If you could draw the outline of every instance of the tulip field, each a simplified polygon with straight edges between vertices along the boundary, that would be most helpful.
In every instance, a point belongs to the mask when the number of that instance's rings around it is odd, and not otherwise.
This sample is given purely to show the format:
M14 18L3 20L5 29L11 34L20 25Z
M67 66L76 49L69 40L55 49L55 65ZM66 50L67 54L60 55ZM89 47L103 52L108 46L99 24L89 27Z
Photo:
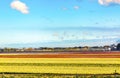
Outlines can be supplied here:
M48 53L28 54L0 54L0 78L77 78L82 77L84 78L84 76L88 78L96 78L92 76L95 75L97 75L97 77L102 78L103 78L103 75L105 75L104 78L109 78L120 77L120 53L118 52L103 52L105 53L97 52L89 52L91 53L83 52L85 53L80 52L72 53L74 52L68 53L70 52L63 52L59 53L55 52L57 53ZM98 75L102 75L102 77L100 76Z
M0 58L0 72L9 72L26 73L49 73L66 74L110 74L114 73L115 70L118 73L120 73L120 58L56 58L58 59L54 58Z

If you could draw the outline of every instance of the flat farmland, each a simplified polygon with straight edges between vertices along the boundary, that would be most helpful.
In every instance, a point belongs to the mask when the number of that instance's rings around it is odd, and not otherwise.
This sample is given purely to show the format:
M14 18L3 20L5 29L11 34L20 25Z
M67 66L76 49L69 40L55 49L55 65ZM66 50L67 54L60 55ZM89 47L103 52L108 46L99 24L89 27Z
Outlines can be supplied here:
M112 74L116 71L118 73L120 73L120 58L101 58L103 59L99 58L56 58L58 59L54 58L49 59L51 58L0 58L0 72L9 72L26 73L49 73L66 74Z
M120 52L62 52L56 53L58 52L51 53L47 53L49 52L43 53L44 52L40 53L1 53L0 56L0 72L5 72L22 73L45 73L62 74L107 74L120 73Z
M120 58L120 52L111 52L107 51L109 52L39 52L41 53L37 52L38 53L34 52L23 52L19 53L21 52L17 53L0 53L0 58Z

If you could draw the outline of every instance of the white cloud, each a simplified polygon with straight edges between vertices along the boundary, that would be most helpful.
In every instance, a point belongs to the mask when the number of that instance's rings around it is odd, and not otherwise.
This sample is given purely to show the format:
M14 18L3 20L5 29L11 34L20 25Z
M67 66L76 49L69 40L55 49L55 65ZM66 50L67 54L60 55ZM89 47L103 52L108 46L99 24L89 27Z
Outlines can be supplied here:
M101 5L105 5L116 4L120 4L120 0L98 0L98 1Z
M10 4L11 8L12 8L17 10L24 14L28 14L29 12L28 8L26 4L18 0L15 0Z
M74 9L77 10L81 7L78 6L74 6Z

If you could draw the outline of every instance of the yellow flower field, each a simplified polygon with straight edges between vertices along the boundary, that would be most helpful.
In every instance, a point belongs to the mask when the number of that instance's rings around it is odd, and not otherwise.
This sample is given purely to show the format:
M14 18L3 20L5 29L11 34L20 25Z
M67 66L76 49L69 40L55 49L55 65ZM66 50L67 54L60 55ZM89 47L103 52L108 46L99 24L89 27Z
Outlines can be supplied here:
M108 63L111 64L120 64L120 58L0 58L0 63L95 63L108 64Z
M33 73L54 73L71 74L111 74L115 72L116 69L117 73L120 73L120 59L118 58L0 58L0 72L16 72Z

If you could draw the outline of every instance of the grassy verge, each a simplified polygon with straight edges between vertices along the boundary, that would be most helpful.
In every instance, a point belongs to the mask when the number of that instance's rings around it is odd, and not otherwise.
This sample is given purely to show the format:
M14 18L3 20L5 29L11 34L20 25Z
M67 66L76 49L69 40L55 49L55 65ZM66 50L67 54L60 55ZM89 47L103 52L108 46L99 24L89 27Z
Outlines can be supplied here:
M48 73L17 73L11 72L13 73L9 72L1 72L0 74L0 78L120 78L120 74L62 74Z

